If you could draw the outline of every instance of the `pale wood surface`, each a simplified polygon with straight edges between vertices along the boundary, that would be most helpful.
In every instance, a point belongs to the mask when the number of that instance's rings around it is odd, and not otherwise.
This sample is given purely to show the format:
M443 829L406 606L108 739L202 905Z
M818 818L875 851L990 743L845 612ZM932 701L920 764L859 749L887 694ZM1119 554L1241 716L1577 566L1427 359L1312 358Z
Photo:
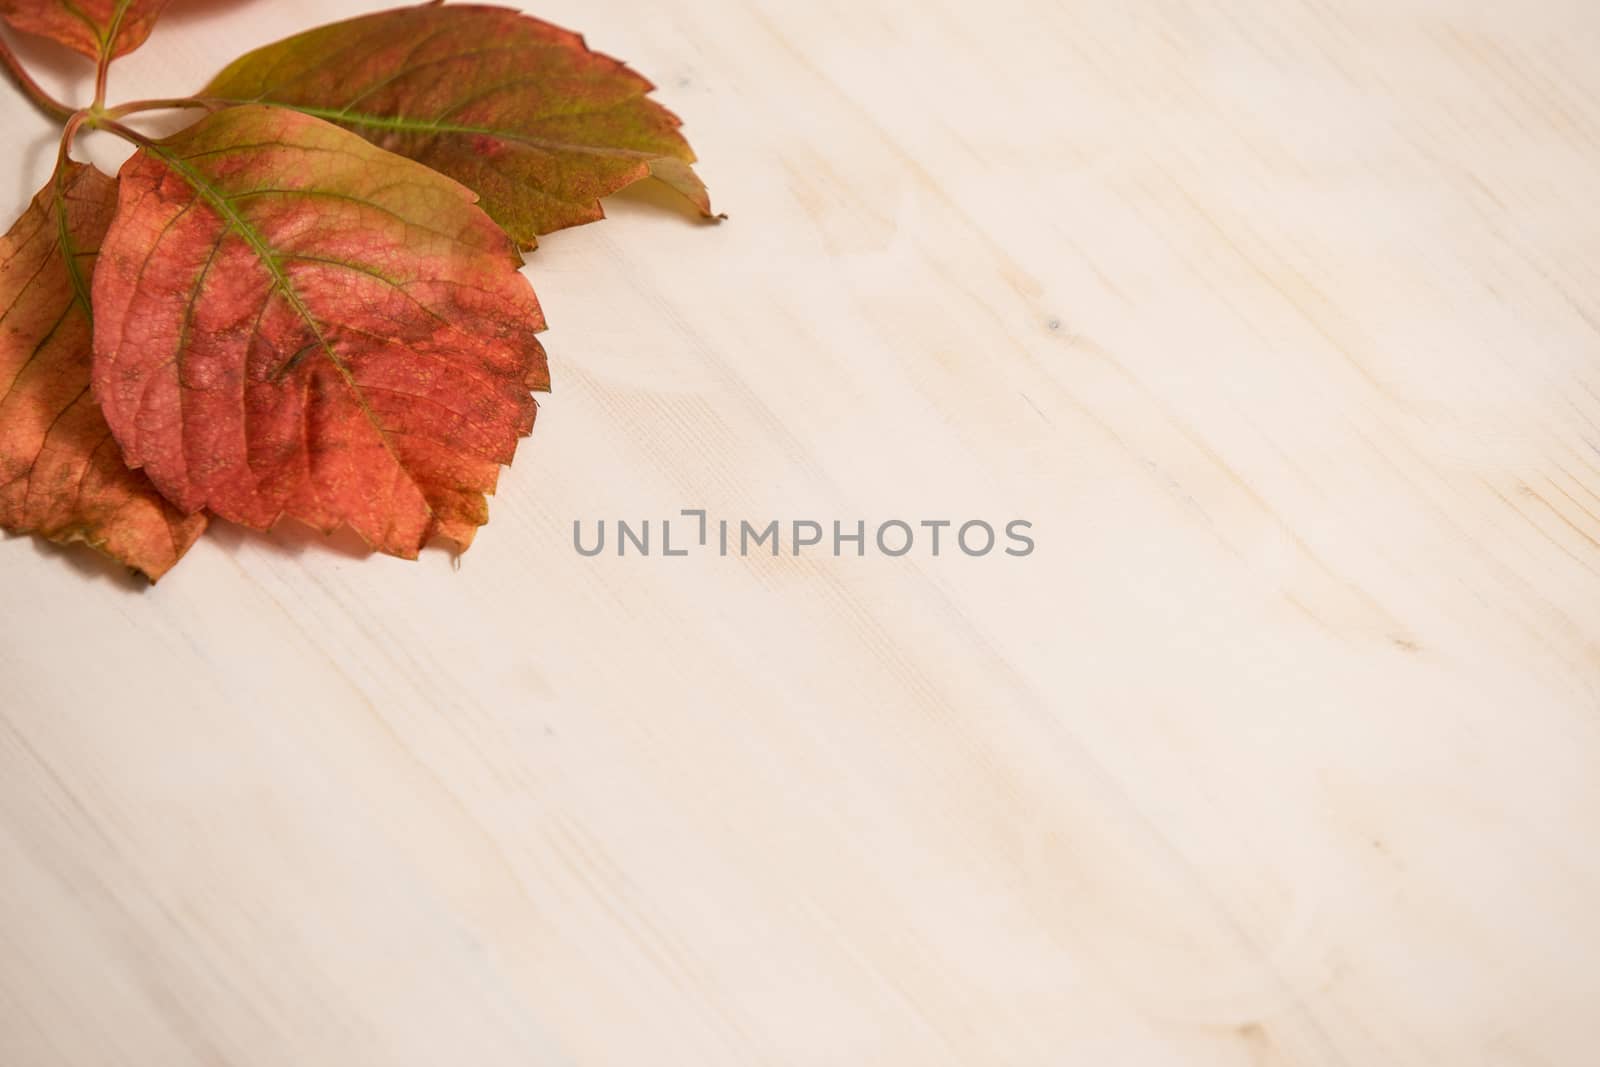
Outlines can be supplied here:
M608 223L550 238L528 267L550 316L555 391L459 571L442 551L409 565L300 537L216 530L158 590L140 590L86 556L11 538L0 549L0 1064L10 1067L681 1065L1582 1067L1600 1042L1600 62L1600 12L1590 0L1069 0L551 1L537 10L647 72L686 122L727 225L704 229L648 198L619 199ZM660 517L699 505L727 518L1031 518L1040 547L1029 559L578 559L570 544L573 519ZM186 3L114 80L119 98L189 91L239 49L377 2ZM46 123L7 96L5 201L20 210L54 151Z

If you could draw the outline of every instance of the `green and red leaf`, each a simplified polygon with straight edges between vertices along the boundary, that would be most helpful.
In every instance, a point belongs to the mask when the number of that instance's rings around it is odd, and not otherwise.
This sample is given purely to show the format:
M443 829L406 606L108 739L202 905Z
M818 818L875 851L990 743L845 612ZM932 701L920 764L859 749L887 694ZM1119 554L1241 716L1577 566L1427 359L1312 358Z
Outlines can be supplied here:
M667 183L707 216L712 213L705 188L690 166L696 158L679 131L680 119L646 96L654 86L622 63L589 50L578 35L505 8L465 5L427 5L379 13L316 29L252 52L229 66L200 95L233 103L262 102L288 106L339 124L386 149L428 165L479 192L484 209L524 247L533 247L539 234L603 218L600 198L651 175Z
M30 208L0 242L0 525L15 532L35 533L59 542L81 541L157 580L185 553L206 526L204 516L188 516L168 505L143 474L129 470L91 393L92 332L88 288L102 240L116 204L116 182L92 167L68 163L62 173L59 200L53 183L37 195Z
M409 558L435 533L465 546L487 517L485 498L534 420L536 406L528 390L549 388L545 355L535 335L545 323L515 248L462 185L317 118L281 108L254 106L225 109L162 142L146 142L122 169L119 209L104 242L94 283L96 392L127 459L184 511L202 510L260 529L287 515L326 531L347 524L377 550Z
M168 0L0 0L0 17L18 30L52 39L93 59L119 56L132 51L146 41Z

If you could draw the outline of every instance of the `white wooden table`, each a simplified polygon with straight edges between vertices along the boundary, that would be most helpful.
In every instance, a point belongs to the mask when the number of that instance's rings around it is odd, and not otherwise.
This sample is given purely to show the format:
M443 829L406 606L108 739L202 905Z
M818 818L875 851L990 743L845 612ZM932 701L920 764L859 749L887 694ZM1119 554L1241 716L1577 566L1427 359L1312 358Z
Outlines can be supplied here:
M1103 1067L1584 1067L1600 1038L1600 10L1587 0L986 0L550 1L536 10L652 76L690 134L727 225L702 228L650 195L617 197L607 223L550 237L528 266L547 311L555 388L460 569L440 550L411 565L304 534L218 528L154 591L84 554L8 538L0 551L0 1063L10 1067L668 1067ZM733 520L1030 519L1033 555L579 557L573 521L664 519L688 507ZM180 2L149 45L117 69L118 98L190 92L233 54L373 1ZM45 180L54 133L13 94L0 107L8 213ZM45 55L47 83L81 97L65 66ZM89 139L86 153L114 165L120 149Z

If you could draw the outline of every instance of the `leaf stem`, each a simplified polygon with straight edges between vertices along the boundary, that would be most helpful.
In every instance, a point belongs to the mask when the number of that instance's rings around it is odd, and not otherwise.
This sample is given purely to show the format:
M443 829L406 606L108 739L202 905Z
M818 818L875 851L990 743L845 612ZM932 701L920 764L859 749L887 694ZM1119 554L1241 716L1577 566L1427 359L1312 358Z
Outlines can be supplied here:
M227 106L223 101L193 97L140 100L127 103L103 110L100 115L105 119L114 120L134 114L158 110L173 110L203 108L214 111Z
M74 114L74 110L51 95L29 74L4 37L0 35L0 60L22 91L41 112L55 120L69 120Z
M116 55L116 47L120 32L122 22L128 6L127 0L122 0L116 7L109 27L100 44L100 54L97 62L95 94L91 109L97 113L104 108L107 92L109 69Z
M95 92L93 107L98 108L103 107L106 98L108 77L110 64L110 58L108 54L103 53L97 65Z
M56 168L58 176L64 170L74 138L84 122L90 118L90 112L86 110L70 112L66 118L66 122L61 135Z
M152 147L154 143L152 139L134 130L104 113L101 118L95 123L95 128L103 130L121 138L138 147L147 149Z

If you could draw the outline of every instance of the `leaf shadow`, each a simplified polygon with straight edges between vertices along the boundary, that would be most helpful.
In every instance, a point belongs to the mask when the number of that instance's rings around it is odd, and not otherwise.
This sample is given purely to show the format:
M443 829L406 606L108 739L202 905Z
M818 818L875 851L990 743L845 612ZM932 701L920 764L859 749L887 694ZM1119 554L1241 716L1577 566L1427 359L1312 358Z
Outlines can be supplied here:
M9 33L7 39L24 66L50 91L60 99L69 103L92 95L93 65L84 57L50 40L19 33ZM34 184L34 175L49 172L59 143L60 125L52 118L48 127L24 144L13 144L12 149L21 165L16 171L18 183L17 201L22 204L30 203L38 189ZM10 106L30 108L21 96L21 91L8 75L0 74L0 95L16 95Z
M60 95L64 102L71 104L78 96L86 98L92 95L95 65L92 60L51 39L30 34L12 32L6 36L23 66L50 89L61 89ZM67 92L66 86L72 87L77 92Z
M195 21L223 16L232 9L255 1L253 0L172 0L162 13L162 24L170 28L188 21Z
M260 531L212 516L205 536L216 539L219 546L232 554L247 545L269 545L292 558L299 558L310 552L327 552L353 561L365 561L380 555L350 528L343 526L329 534L291 518L283 518L269 531ZM436 535L423 548L423 553L441 551L458 558L462 550L451 541Z
M87 580L106 582L126 593L142 594L151 589L152 583L141 574L80 543L58 544L37 536L21 534L5 534L3 541L8 542L26 540L31 542L34 552L42 558L60 561Z
M30 204L39 191L33 184L32 175L52 169L50 165L58 145L58 134L54 131L42 134L20 147L19 185L16 201L24 205Z
M268 545L288 557L297 559L309 552L327 552L353 561L365 561L378 554L347 526L327 535L293 519L283 519L271 531L259 531L212 516L203 539L212 538L226 552L234 554L247 545ZM150 591L155 584L139 572L98 552L81 542L60 544L35 535L0 532L0 545L26 541L38 557L65 565L85 580L107 583L122 592L141 595ZM459 557L459 551L453 542L435 537L423 550L428 553L437 550Z
M373 550L356 534L345 526L328 535L292 519L283 519L269 531L262 532L212 516L205 536L214 538L221 547L232 554L247 544L268 544L290 556L298 558L310 550L328 551L349 559L364 560L374 555Z

